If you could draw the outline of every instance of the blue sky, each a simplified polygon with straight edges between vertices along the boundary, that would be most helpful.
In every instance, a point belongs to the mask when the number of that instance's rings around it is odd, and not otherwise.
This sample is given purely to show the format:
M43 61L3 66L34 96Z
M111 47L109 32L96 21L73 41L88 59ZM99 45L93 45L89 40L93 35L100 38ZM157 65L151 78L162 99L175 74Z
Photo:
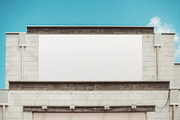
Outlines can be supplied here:
M176 32L176 40L175 44L176 56L175 62L180 62L180 42L179 38L180 30L180 0L0 0L0 88L5 88L5 32L26 32L26 25L107 25L130 26L139 26L154 25L157 32Z

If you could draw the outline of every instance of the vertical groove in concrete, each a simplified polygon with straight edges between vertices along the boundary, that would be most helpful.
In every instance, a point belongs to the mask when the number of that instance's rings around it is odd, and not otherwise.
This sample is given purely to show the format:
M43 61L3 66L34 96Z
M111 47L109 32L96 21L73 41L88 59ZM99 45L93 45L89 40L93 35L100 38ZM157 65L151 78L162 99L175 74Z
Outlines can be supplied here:
M3 107L2 113L3 111L2 116L2 120L6 120L6 108L4 104Z
M157 46L156 49L156 79L159 80L159 46Z

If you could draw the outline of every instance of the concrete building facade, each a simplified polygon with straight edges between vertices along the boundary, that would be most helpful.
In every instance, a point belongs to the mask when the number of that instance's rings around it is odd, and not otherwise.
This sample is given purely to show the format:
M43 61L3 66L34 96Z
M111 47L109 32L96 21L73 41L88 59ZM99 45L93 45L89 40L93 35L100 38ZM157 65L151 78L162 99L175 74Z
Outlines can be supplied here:
M136 27L96 26L27 26L27 33L6 33L6 90L0 90L0 96L0 120L48 120L52 119L65 120L87 119L102 120L120 120L118 119L129 120L176 120L180 120L180 107L178 106L180 102L180 63L175 63L174 48L174 33L154 33L154 27ZM123 80L119 79L95 80L51 80L51 79L44 81L39 79L39 58L40 54L39 43L41 35L51 36L52 35L79 35L77 36L87 35L91 36L96 35L100 35L104 36L109 35L126 35L130 36L137 35L141 36L142 40L142 80ZM132 65L129 62L127 64Z

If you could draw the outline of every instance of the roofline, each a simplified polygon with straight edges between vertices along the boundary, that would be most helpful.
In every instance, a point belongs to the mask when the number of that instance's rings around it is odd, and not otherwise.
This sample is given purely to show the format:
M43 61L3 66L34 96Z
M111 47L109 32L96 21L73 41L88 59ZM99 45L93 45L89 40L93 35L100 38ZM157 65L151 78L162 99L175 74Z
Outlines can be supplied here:
M5 32L6 35L20 35L18 34L23 32ZM161 33L161 35L175 35L175 33ZM28 32L24 32L22 33L26 33Z
M28 33L26 32L5 32L6 35L19 35L19 33Z
M173 32L171 33L161 33L161 35L175 35L175 33Z
M140 80L136 81L115 81L105 80L107 81L101 80L103 81L7 81L10 83L170 83L170 81L157 81L153 80L143 81Z
M19 35L20 32L5 32L6 35Z
M81 25L83 26L79 26L73 25L75 26L59 25L49 25L51 26L45 25L47 26L41 25L35 25L37 26L31 25L27 25L27 34L154 34L154 27L150 26L108 26L110 25L104 26L87 26Z
M103 27L101 28L105 27L109 27L112 28L110 27L115 28L155 28L152 26L119 26L115 25L117 26L109 25L101 25L103 26L99 25L98 26L94 25L27 25L27 27L76 27L74 28L79 27L87 27L91 28L96 27Z

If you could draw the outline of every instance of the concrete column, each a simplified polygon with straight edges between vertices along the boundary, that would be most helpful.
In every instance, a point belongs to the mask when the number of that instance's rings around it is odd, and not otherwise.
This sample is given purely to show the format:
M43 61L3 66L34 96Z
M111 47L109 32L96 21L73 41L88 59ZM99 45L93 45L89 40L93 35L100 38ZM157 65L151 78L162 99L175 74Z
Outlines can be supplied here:
M173 105L172 108L172 120L175 120L175 105Z
M2 120L6 120L6 109L5 105L3 105L2 116Z
M24 63L23 56L24 58L23 54L24 50L24 46L22 46L21 49L21 79L23 82L24 78L24 66L23 61Z
M156 79L159 80L159 46L157 46L156 49Z

